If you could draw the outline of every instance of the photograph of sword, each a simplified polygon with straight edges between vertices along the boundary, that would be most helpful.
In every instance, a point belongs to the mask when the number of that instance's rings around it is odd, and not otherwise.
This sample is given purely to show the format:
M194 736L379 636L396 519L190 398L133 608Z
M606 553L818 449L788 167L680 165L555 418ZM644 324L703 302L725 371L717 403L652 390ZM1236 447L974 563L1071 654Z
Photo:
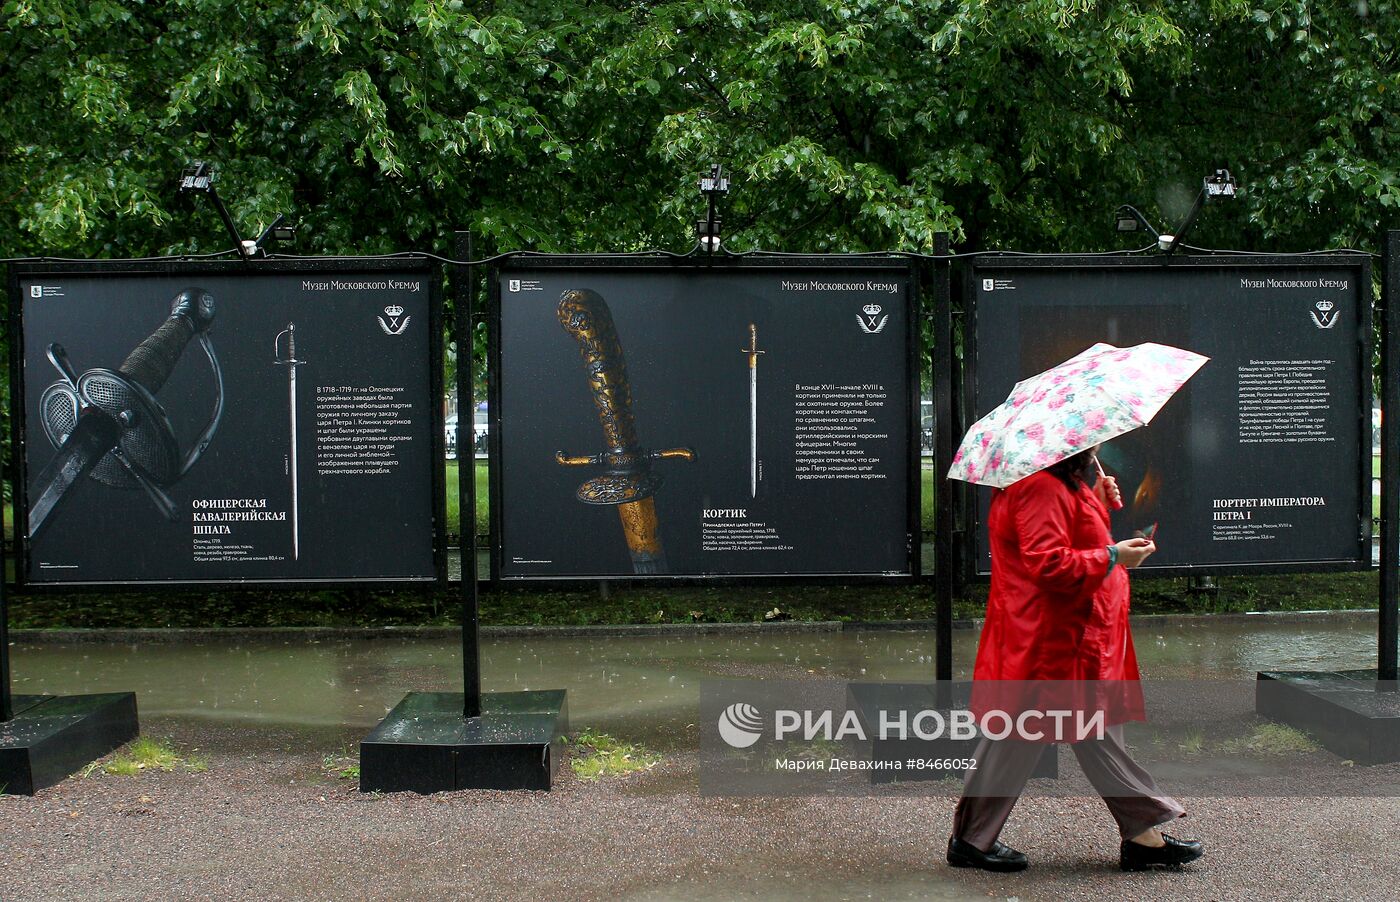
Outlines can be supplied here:
M46 354L63 379L47 390L41 404L41 418L57 450L38 475L27 515L26 534L31 541L36 538L85 476L100 468L109 455L132 486L141 488L167 520L175 520L175 505L163 489L188 471L211 439L222 409L222 387L208 332L214 317L214 298L202 289L189 288L176 295L168 319L133 349L116 371L98 368L77 375L60 343L49 343ZM181 465L171 428L155 396L169 378L190 339L197 336L212 361L221 386L214 419Z
M607 449L592 456L573 456L559 450L554 459L563 466L605 465L605 472L584 482L576 492L577 499L587 504L616 506L636 575L657 575L669 572L653 497L662 480L651 471L651 460L674 458L695 461L695 451L685 447L652 452L640 445L633 416L631 390L624 356L609 307L603 297L590 289L563 291L556 312L561 326L577 340Z
M740 351L748 356L749 376L750 428L750 480L751 498L756 498L759 475L759 464L757 431L758 415L757 384L757 370L758 356L767 352L757 349L756 323L749 323L750 346Z
M292 560L299 560L299 520L298 467L297 398L296 368L307 361L296 359L295 338L295 322L289 322L286 328L274 338L274 365L285 365L288 370L288 389L290 420L290 438L288 464L290 483L290 496L289 515L292 533ZM287 336L285 360L280 355L280 343L283 335Z

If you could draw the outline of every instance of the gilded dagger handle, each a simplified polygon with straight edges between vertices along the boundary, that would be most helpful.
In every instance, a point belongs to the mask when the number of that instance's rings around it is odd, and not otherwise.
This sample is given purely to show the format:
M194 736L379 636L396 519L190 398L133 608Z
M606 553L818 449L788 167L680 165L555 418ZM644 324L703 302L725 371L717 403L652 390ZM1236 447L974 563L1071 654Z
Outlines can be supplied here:
M740 348L741 352L748 356L749 369L756 369L758 355L767 353L765 351L759 350L757 346L756 323L749 323L750 340L750 344L748 348Z
M557 310L558 319L563 327L578 343L609 454L617 455L635 451L639 444L632 409L632 399L625 358L610 311L604 299L597 293L588 289L570 289L561 295Z

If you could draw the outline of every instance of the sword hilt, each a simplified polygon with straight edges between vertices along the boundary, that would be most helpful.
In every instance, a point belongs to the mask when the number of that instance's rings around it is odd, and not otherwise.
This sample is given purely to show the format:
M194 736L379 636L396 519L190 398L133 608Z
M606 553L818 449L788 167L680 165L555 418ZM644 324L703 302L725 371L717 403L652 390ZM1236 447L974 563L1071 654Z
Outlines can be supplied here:
M215 303L211 294L201 288L189 288L176 295L168 319L148 337L132 350L117 370L120 375L146 389L151 395L155 395L168 379L188 342L194 335L207 331L214 317Z
M600 464L609 462L607 454L601 453L587 456L567 455L562 451L558 451L555 456L557 463L566 466L579 466ZM647 452L646 456L648 460L672 459L683 459L692 462L696 456L694 450L687 448L673 448L657 451Z
M756 368L758 355L767 353L765 351L757 349L756 327L755 323L749 323L750 341L750 346L747 348L741 348L741 352L748 356L750 370Z
M620 453L638 447L626 361L608 305L598 293L587 289L576 289L563 292L558 303L557 314L560 324L578 343L609 454Z
M594 504L624 504L650 497L661 483L661 479L651 473L650 461L662 459L695 460L695 452L687 447L652 451L641 447L637 436L625 358L608 305L602 296L590 289L570 289L561 294L557 309L559 323L578 343L607 449L597 454L584 456L556 452L555 460L563 466L605 465L609 471L585 482L577 491L578 500Z
M304 364L308 361L296 359L295 346L295 322L289 322L287 327L276 335L274 339L274 365L286 365L293 368ZM283 336L287 337L286 345L287 349L285 360L281 355L281 341Z
M608 505L632 503L652 496L662 483L661 478L650 471L650 461L664 459L682 459L690 462L696 459L695 451L687 448L674 448L657 451L641 450L635 453L615 454L608 452L585 456L568 455L561 451L555 453L556 462L563 466L608 465L608 471L584 482L576 492L576 497L585 503Z

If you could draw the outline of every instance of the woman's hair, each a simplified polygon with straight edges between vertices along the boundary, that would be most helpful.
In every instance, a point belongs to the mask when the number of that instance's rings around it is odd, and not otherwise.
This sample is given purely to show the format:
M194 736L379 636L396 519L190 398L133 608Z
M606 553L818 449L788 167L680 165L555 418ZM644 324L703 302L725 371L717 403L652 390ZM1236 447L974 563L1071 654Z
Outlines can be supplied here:
M1086 475L1092 467L1094 448L1089 448L1075 454L1048 467L1047 471L1063 482L1071 491L1075 491L1082 485L1087 485Z

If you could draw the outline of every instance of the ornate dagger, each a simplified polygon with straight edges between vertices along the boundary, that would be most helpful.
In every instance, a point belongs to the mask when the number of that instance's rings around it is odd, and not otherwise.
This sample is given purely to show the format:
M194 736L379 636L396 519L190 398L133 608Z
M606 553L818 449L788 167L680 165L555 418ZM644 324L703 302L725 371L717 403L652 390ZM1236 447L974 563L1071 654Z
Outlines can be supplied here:
M590 456L570 456L559 450L555 456L557 463L567 466L602 464L608 467L604 473L586 480L578 489L575 496L584 503L616 506L635 571L640 576L669 573L660 534L653 496L662 480L651 471L650 461L665 458L696 459L693 450L683 447L651 452L641 446L637 436L625 358L608 305L601 295L586 288L562 292L556 314L565 331L577 340L606 444L606 451Z
M757 349L756 324L749 323L750 345L747 349L741 349L741 353L748 355L749 375L750 422L750 476L751 498L756 497L758 480L757 409L757 370L758 356L767 352Z

